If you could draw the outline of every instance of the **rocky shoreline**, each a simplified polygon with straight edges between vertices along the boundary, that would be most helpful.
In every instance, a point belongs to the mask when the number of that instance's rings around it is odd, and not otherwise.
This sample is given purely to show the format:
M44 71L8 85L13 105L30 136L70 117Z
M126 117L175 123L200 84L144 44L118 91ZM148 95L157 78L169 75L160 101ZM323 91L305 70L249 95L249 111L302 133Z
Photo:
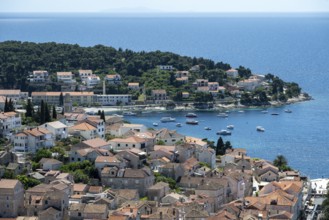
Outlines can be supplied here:
M210 111L222 111L248 109L263 109L268 108L279 107L312 100L314 99L310 96L306 96L305 94L302 94L298 97L289 99L285 102L274 101L270 101L270 105L256 106L250 106L230 104L227 105L219 104L210 109L198 109L190 105L186 106L181 105L177 106L173 109L166 109L166 107L159 105L144 105L122 106L111 106L93 107L83 108L88 113L96 113L100 110L106 112L127 112L127 111L147 113L149 112L168 111L195 111L199 112Z

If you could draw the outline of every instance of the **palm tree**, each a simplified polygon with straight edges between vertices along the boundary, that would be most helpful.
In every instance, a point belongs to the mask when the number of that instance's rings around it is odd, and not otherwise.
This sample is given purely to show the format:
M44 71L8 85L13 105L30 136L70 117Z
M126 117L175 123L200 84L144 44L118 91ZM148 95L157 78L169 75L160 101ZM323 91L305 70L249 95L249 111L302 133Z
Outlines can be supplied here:
M282 155L278 155L273 162L274 165L279 168L285 166L287 166L288 163L286 158Z

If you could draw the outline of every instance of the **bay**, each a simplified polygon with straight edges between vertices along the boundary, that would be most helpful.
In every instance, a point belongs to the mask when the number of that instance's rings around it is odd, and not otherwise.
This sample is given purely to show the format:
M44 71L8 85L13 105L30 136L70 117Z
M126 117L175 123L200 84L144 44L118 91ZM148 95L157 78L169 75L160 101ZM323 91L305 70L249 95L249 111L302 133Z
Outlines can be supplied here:
M70 43L88 46L99 44L138 51L151 51L156 50L169 51L189 56L201 56L215 60L229 63L234 67L241 65L251 68L253 72L263 74L270 73L280 76L283 80L296 82L313 97L313 101L295 104L288 107L294 112L290 114L283 113L284 107L268 110L279 112L280 116L262 115L259 110L247 111L243 113L234 112L226 119L216 117L216 113L207 112L199 113L200 126L189 126L185 125L184 113L152 113L147 115L128 119L135 123L143 123L149 126L163 116L170 115L175 117L183 124L183 128L178 128L173 124L159 124L172 129L176 129L183 134L205 138L216 141L218 137L214 132L224 128L229 124L236 125L232 136L223 138L232 142L233 146L246 148L250 156L273 160L279 153L286 156L291 166L299 170L312 178L323 177L329 177L329 98L329 15L325 14L289 16L284 15L268 16L247 16L243 15L203 17L126 17L96 16L90 14L74 15L0 14L0 41L11 40ZM258 133L255 128L259 124L267 130L263 133ZM213 127L213 131L204 131L205 126Z

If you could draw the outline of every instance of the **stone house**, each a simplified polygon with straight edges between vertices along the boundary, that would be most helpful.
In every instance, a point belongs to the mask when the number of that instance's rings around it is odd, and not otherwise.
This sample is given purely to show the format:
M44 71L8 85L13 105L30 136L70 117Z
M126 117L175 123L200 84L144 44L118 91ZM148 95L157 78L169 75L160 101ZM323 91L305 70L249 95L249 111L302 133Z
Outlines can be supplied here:
M184 175L184 171L182 165L178 163L168 163L166 164L158 167L158 172L162 175L166 177L172 178L173 179L177 181L178 180Z
M164 128L157 131L155 131L155 135L156 141L163 141L165 145L169 145L170 146L174 145L178 142L183 142L185 137L185 136L178 133L174 130L171 130Z
M131 168L123 169L119 169L116 167L106 167L102 170L101 174L101 178L102 184L106 186L110 186L113 189L137 189L139 192L140 196L142 196L146 195L146 189L153 185L154 181L154 176L152 172L148 168L136 169L129 169Z
M161 89L159 90L152 90L151 95L152 99L155 104L159 104L164 103L167 101L167 94L166 90Z
M170 190L169 183L159 182L154 185L148 188L148 190L147 195L149 200L156 201L160 202L162 198L168 194L169 194Z
M110 145L112 148L112 149L116 151L121 150L125 150L131 148L136 148L142 150L146 150L147 141L146 139L133 136L126 138L115 138L109 141Z
M118 167L119 169L123 169L127 167L127 164L125 160L119 156L115 155L116 156L98 156L95 161L95 167L98 171L100 174L104 167Z
M38 215L39 220L59 220L63 219L63 217L61 213L61 212L56 209L52 208L54 207L50 207L44 210L39 212Z
M0 217L5 218L15 218L21 215L25 215L24 204L24 188L21 182L17 180L5 179L1 179L0 182Z
M54 208L60 211L61 215L60 218L63 218L65 212L69 204L69 198L72 193L72 185L69 181L65 180L56 180L48 184L41 184L34 187L28 189L25 194L25 205L26 211L28 216L35 216L42 211L47 209L50 207Z
M63 164L62 162L52 158L42 158L39 162L42 167L43 170L59 170L60 168Z
M145 152L135 148L131 148L133 149L129 149L120 151L116 154L127 161L127 166L133 169L139 169L143 167L146 162L147 156Z

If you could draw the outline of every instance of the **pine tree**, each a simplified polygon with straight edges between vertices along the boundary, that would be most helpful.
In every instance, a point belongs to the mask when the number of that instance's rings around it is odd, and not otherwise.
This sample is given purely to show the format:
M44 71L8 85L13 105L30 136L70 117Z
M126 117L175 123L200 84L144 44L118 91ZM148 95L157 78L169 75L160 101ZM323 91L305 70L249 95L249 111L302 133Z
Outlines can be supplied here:
M28 117L33 117L34 111L32 103L30 99L29 98L27 103L25 116Z
M45 105L43 100L41 100L40 111L40 117L39 115L40 119L40 122L38 123L43 124L45 123Z
M7 98L5 99L4 112L8 112L8 103Z
M8 112L12 111L16 111L15 110L12 99L10 97L7 108Z
M101 110L98 110L97 115L101 116L101 112L102 114Z
M44 106L45 112L44 111L45 117L45 122L50 122L51 121L51 117L48 105L47 103L44 103L45 107Z
M53 106L52 111L52 117L53 119L57 119L57 114L55 106Z
M216 155L223 155L225 154L225 150L224 147L225 149L224 143L222 137L219 137L218 142L217 140L216 151Z
M105 114L104 109L101 113L100 118L103 119L104 123L105 121Z
M62 106L64 105L64 99L63 94L61 91L59 98L59 105Z

